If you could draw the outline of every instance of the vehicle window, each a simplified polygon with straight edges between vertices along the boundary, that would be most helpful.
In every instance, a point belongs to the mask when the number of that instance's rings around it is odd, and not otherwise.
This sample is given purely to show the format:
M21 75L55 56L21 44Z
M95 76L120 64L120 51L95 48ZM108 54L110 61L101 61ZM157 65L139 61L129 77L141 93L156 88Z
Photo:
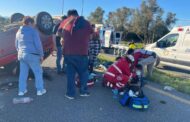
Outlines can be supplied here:
M183 45L186 47L190 47L190 34L186 34L185 38L184 39Z
M116 33L116 38L120 38L120 33Z
M111 38L112 42L114 40L114 36L112 31L111 33Z
M165 48L175 46L179 36L179 34L171 34L167 36L158 42L157 45L158 47Z

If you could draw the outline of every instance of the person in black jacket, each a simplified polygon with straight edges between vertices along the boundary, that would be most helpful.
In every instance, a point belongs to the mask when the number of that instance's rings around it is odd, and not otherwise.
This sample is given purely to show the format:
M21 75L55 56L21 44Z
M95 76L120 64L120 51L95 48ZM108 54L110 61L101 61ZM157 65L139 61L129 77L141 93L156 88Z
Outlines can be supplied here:
M56 65L57 69L57 73L60 74L63 72L64 72L64 62L62 66L61 65L61 60L63 55L63 51L62 46L63 48L62 43L63 45L63 40L57 33L58 29L60 25L60 21L59 23L55 25L53 29L54 39L56 49L55 49L57 52ZM66 19L68 17L64 16L62 17L62 21Z

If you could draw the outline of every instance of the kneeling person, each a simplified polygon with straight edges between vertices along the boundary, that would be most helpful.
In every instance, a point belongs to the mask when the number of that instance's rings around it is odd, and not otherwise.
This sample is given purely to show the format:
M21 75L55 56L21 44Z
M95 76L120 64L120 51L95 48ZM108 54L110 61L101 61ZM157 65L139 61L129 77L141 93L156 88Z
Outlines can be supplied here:
M131 67L133 63L134 59L135 58L131 55L127 55L127 56L122 57L110 66L106 72L105 73L103 79L104 77L104 83L105 85L114 89L119 89L117 90L124 88L125 86L132 77L133 74L132 73Z

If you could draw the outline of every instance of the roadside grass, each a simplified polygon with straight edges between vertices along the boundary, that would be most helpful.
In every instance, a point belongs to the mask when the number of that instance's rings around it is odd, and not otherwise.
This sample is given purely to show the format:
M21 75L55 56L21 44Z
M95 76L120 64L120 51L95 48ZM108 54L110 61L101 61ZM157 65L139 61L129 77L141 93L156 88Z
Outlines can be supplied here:
M152 78L151 76L149 79L150 81L158 83L165 86L170 86L181 92L188 94L190 94L190 79L184 78L182 78L178 75L174 75L176 74L162 72L155 68L153 72ZM98 58L100 62L100 63L109 62L114 62L115 60L115 58L111 56L103 54L99 54Z
M170 86L181 92L185 93L190 94L190 79L184 78L182 78L178 75L173 74L169 73L165 73L160 71L156 69L154 69L152 77L149 79L152 81L158 83L162 84L160 85Z
M99 58L100 63L109 62L114 62L115 61L115 57L114 57L107 55L101 53L101 54L98 55L98 60Z

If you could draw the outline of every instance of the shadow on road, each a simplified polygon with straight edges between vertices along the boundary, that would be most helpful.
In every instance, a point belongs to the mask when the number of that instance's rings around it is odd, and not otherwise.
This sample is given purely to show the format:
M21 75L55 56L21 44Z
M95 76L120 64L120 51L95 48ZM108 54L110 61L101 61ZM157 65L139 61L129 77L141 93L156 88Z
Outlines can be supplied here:
M49 81L52 81L53 79L51 75L53 72L56 72L56 70L52 68L47 67L43 67L43 78ZM3 68L0 68L0 76L2 76L6 78L7 76L7 78L13 76L19 77L19 74L15 74L6 72ZM29 73L28 79L29 78L34 79L34 76L31 70Z

